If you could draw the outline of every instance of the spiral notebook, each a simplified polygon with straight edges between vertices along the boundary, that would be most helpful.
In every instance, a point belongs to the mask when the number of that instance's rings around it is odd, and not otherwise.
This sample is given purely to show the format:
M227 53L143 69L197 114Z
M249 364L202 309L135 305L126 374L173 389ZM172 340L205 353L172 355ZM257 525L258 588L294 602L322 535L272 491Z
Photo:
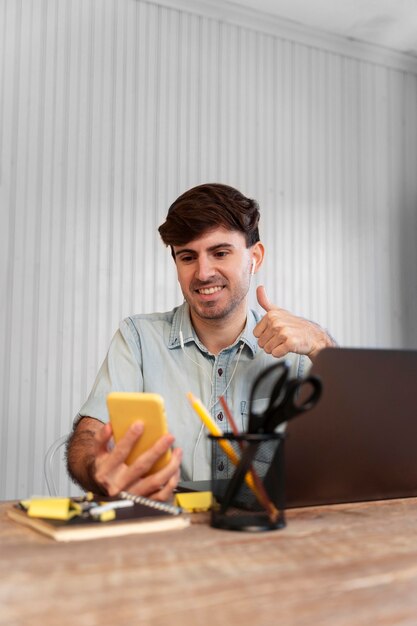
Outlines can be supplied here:
M132 507L115 509L115 519L111 521L101 521L90 516L81 516L77 515L67 520L30 516L26 507L21 504L13 505L7 512L8 516L15 521L53 538L58 541L79 541L112 537L132 534L156 532L186 528L190 523L190 518L177 507L138 496L133 496L126 494L121 497L132 501ZM113 499L100 497L100 501L111 502Z

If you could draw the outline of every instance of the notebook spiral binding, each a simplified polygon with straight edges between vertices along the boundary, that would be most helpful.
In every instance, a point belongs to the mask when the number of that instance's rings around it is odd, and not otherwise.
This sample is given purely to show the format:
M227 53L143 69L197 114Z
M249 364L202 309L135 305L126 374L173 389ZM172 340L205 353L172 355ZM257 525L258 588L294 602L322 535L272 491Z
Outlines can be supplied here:
M135 495L125 491L123 491L118 494L119 498L132 501L137 504L141 504L173 515L179 515L183 512L182 508L165 502L161 502L145 497L146 496Z

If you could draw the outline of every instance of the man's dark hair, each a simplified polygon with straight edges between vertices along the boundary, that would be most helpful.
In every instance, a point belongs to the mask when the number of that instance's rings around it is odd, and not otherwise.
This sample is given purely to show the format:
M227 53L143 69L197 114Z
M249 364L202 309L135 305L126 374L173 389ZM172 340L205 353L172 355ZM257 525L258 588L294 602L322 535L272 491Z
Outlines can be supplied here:
M170 207L165 221L158 229L164 243L168 246L179 246L198 238L206 232L222 226L228 230L241 232L245 235L246 246L250 247L259 241L259 235L258 224L260 215L257 201L247 198L235 188L219 183L199 185L187 191L176 199Z

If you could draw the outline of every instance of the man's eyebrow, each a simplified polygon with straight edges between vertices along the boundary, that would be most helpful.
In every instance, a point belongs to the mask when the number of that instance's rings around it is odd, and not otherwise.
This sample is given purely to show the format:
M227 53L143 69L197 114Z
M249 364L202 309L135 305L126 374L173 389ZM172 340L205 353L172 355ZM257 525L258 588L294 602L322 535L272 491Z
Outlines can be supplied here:
M224 243L219 243L209 247L207 249L208 252L212 252L218 249L223 248L233 249L235 246L232 244L228 242L222 242ZM182 248L175 251L175 256L186 253L189 254L193 254L197 251L191 248Z
M220 248L227 248L231 249L235 247L234 245L228 242L223 242L225 243L220 243L212 246L208 248L208 251L212 252L213 251Z

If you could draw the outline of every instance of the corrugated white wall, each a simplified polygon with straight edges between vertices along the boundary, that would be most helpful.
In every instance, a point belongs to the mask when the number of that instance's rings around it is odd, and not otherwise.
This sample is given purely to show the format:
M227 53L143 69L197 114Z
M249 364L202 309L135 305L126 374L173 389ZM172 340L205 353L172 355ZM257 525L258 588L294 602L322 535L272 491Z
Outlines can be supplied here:
M343 345L417 348L417 65L402 58L334 39L326 41L238 11L226 4L200 3L166 2L167 7L139 0L0 0L0 205L1 209L0 400L1 404L0 495L2 499L46 492L41 468L46 448L56 437L68 431L74 414L87 394L119 319L132 312L170 309L180 298L169 253L158 240L156 229L176 195L199 182L219 181L231 184L259 200L262 208L261 232L269 253L259 280L266 284L272 301L327 325ZM62 467L59 476L61 491L69 491Z

